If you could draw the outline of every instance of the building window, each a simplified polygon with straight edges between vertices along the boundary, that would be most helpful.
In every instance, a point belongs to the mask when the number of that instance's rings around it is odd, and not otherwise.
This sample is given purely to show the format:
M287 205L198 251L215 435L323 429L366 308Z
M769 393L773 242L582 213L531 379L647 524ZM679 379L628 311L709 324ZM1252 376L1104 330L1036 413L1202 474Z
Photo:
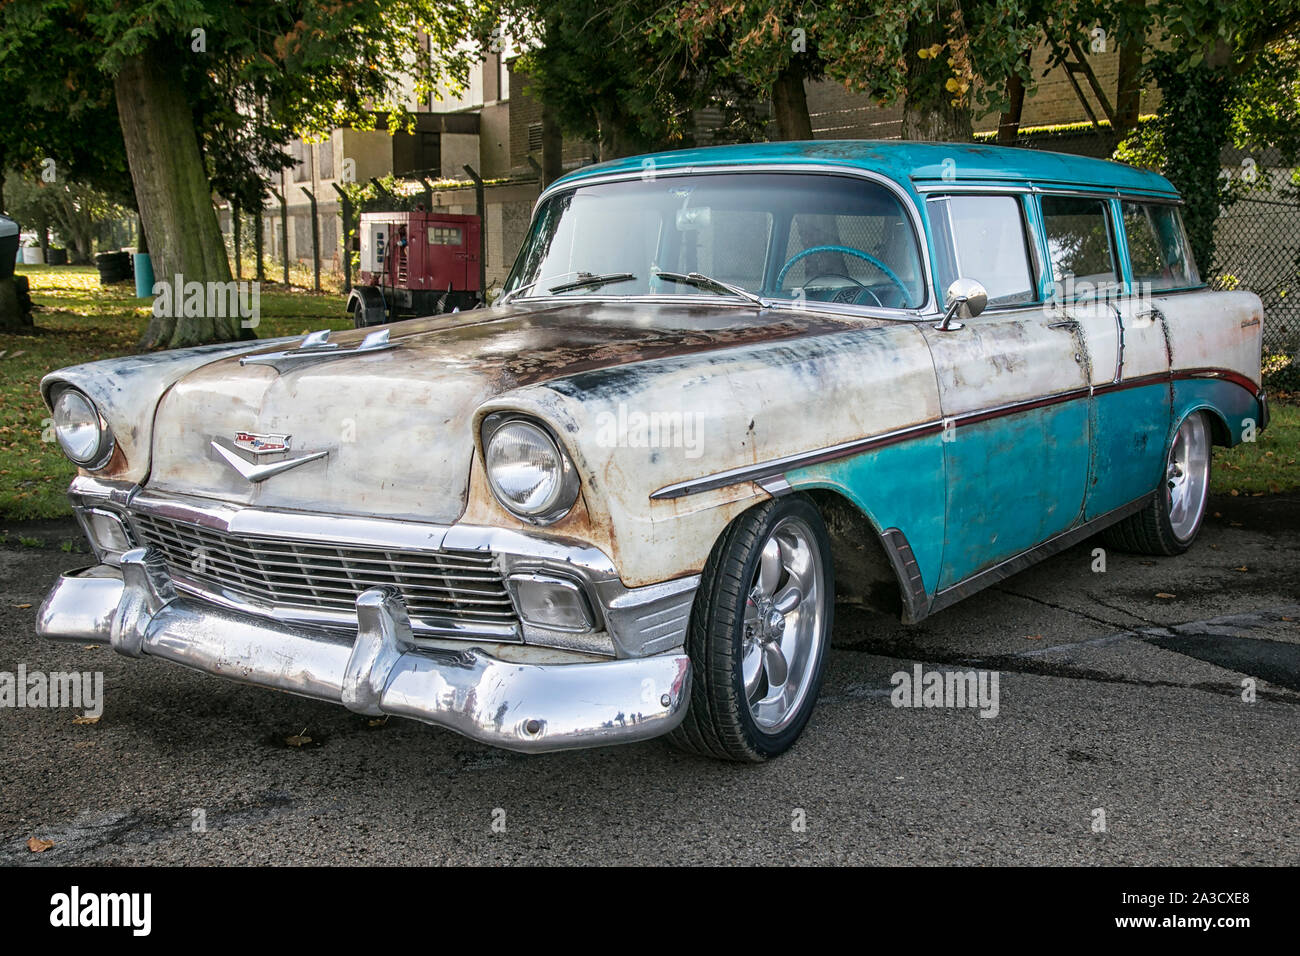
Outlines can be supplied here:
M308 164L310 156L310 147L300 140L295 140L291 147L291 155L294 161L293 178L295 182L302 182L310 179L310 169Z
M317 166L319 177L323 180L329 180L334 178L333 146L331 140L327 139L326 141L317 145Z

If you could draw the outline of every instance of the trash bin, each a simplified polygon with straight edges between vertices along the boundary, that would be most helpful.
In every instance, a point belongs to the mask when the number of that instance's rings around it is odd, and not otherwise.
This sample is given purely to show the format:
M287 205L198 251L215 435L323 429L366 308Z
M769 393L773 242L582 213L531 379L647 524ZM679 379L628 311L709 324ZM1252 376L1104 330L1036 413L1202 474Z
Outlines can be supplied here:
M153 293L154 279L150 254L146 253L134 253L135 294L137 298L151 297Z
M67 250L62 248L52 247L49 250L46 264L51 265L66 265L68 262L68 257Z
M132 273L130 255L125 252L116 251L97 254L95 258L99 273L101 285L130 281Z
M14 269L19 251L19 226L13 219L0 215L0 280L8 279L14 275Z

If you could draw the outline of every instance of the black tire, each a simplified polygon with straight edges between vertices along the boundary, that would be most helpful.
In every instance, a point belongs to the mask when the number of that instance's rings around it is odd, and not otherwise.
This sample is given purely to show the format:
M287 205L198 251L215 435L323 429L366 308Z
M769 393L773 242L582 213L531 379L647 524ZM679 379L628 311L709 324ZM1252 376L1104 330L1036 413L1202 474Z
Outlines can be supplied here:
M1167 477L1162 476L1162 480L1144 508L1102 531L1102 538L1105 545L1120 551L1158 556L1175 556L1186 552L1198 536L1206 508L1206 500L1203 496L1191 532L1180 537L1175 531L1171 517L1170 499L1166 487ZM1207 440L1211 432L1202 412L1194 412L1187 419L1199 418ZM1204 481L1208 489L1210 467L1207 446L1207 455L1204 467ZM1167 454L1172 455L1172 447Z
M830 638L834 600L834 573L826 528L818 510L804 497L791 496L770 500L744 513L728 526L714 548L706 564L688 628L686 647L693 666L689 709L682 724L666 737L670 744L686 752L739 762L762 762L789 749L802 732L814 708L822 681ZM745 611L751 585L755 580L764 546L778 524L795 517L811 532L821 559L821 631L801 700L781 729L770 733L757 724L745 694L742 671Z

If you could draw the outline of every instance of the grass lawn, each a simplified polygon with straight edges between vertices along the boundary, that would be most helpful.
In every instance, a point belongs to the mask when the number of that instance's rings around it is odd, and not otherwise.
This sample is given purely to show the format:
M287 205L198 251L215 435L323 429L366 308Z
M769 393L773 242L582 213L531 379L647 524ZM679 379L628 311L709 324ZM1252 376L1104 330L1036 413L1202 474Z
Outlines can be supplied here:
M149 317L149 300L135 298L128 283L101 289L94 267L19 266L19 272L28 276L36 311L37 334L0 336L0 519L14 520L69 516L65 490L76 470L62 455L48 427L48 413L39 397L38 382L46 372L70 365L132 353ZM1300 404L1275 402L1271 425L1256 441L1231 450L1215 449L1213 492L1247 496L1300 490ZM261 322L257 330L262 338L299 334L326 327L337 329L351 328L341 294L286 290L272 283L262 283Z
M62 454L47 425L48 412L40 398L38 384L44 374L66 366L133 353L149 318L150 300L134 298L134 286L128 282L101 288L95 267L23 265L16 270L28 278L34 304L35 334L0 334L0 519L17 520L71 515L64 493L76 470ZM351 329L343 295L291 290L264 281L260 295L261 320L256 333L263 338L304 333L322 328Z

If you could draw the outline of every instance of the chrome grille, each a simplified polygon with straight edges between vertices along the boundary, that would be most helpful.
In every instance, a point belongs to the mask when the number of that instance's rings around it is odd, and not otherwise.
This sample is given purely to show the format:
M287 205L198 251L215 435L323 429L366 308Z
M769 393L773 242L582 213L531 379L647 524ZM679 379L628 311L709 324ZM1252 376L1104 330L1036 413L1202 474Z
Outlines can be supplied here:
M131 518L140 545L158 549L177 584L211 595L280 611L299 609L355 621L355 600L362 591L378 585L394 585L401 591L414 626L427 630L466 631L489 630L496 639L518 639L513 635L499 633L517 627L517 618L511 601L491 556L474 552L395 550L232 534L139 511Z

